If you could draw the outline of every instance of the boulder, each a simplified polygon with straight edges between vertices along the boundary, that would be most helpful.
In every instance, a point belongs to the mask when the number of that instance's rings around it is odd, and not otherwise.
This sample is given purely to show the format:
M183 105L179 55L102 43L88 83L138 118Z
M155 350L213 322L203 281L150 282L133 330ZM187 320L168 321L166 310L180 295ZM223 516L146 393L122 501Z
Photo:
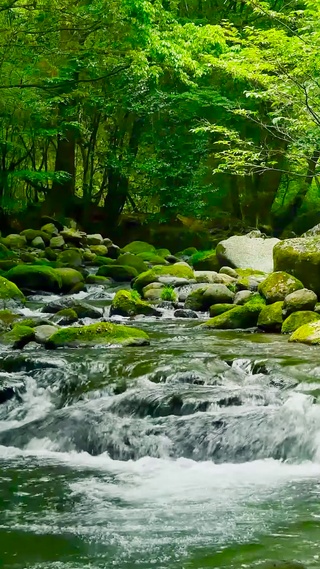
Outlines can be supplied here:
M88 274L90 275L87 275L85 280L87 284L101 284L99 285L107 284L112 282L111 279L110 279L106 277L93 274Z
M221 304L215 304L211 306L210 305L209 311L210 317L214 317L224 313L233 308L234 308L234 305L232 304L227 303L223 303Z
M253 297L254 293L254 292L247 290L244 290L237 292L234 297L234 301L233 301L235 305L243 305L245 304Z
M148 303L141 300L137 294L131 291L123 290L119 290L116 294L112 301L110 309L110 316L118 315L128 317L139 315L154 316L161 316L161 312L148 304Z
M303 288L291 293L285 297L284 302L283 310L283 314L285 318L294 312L301 311L313 311L317 302L317 295L313 291Z
M193 255L190 259L190 263L196 271L219 271L220 265L215 250L204 252L199 252Z
M152 252L143 252L145 253L140 253L136 256L151 265L166 265L168 264L165 258L164 257Z
M305 287L312 290L318 295L320 295L320 237L307 237L305 238L300 238L288 239L281 242L274 248L274 262L275 270L285 271L299 279L303 282Z
M218 278L218 273L215 271L194 271L194 276L197 283L205 283L212 284L216 283L219 279Z
M27 229L22 231L21 231L20 235L21 235L26 238L26 240L30 243L32 243L36 238L41 237L42 239L45 243L47 246L49 243L50 239L47 233L41 230Z
M122 265L118 265L112 264L114 265L104 265L99 268L97 272L97 276L103 276L112 278L115 282L129 282L138 276L138 271L134 267Z
M142 293L143 298L147 301L152 301L156 302L161 300L162 298L162 292L164 288L164 286L163 284L163 288L152 288Z
M165 258L172 255L169 249L165 248L158 248L160 249L156 249L156 255L160 257Z
M53 320L55 322L60 325L69 325L74 323L78 320L78 316L76 312L71 308L66 308L59 311L54 315Z
M177 309L174 313L174 317L179 318L183 318L194 319L198 318L198 317L197 313L192 310L182 309Z
M88 246L93 245L99 245L104 244L105 246L107 245L103 243L103 238L101 234L92 234L86 236L86 242Z
M99 319L104 315L102 310L82 301L76 300L73 298L61 298L47 304L42 308L42 312L45 313L55 314L64 309L70 308L74 310L79 318L84 318Z
M283 301L287 295L297 290L304 288L302 282L293 276L289 274L282 271L278 271L271 274L259 284L258 289L259 293L266 299L268 305L278 301Z
M49 235L50 236L54 235L58 235L59 231L55 224L53 223L47 223L41 227L41 231Z
M50 248L53 249L60 249L64 247L65 243L64 239L62 235L55 235L57 236L53 236L50 240Z
M289 315L284 321L282 325L281 332L284 334L292 334L296 330L302 326L306 324L314 322L320 320L320 316L314 312L310 311L298 311L300 312L295 312Z
M91 245L90 247L90 251L94 254L101 257L109 255L108 254L108 248L103 244L99 244L101 245Z
M125 254L121 254L115 262L116 265L121 265L134 267L137 270L138 274L139 274L148 270L148 267L144 261L139 256L129 253L123 253Z
M284 301L279 301L272 304L265 306L260 313L257 324L260 329L266 332L280 332L282 326L283 320L283 316L282 312Z
M56 273L61 277L62 287L62 292L68 293L77 285L84 282L84 278L82 274L75 269L71 268L64 267L66 268L59 268L55 269Z
M20 349L30 342L34 340L34 331L31 327L25 326L18 324L16 324L11 331L3 333L0 337L0 343L4 344L14 349Z
M75 248L70 248L63 251L62 251L58 254L57 261L58 265L65 267L75 268L75 269L79 268L82 264L82 253L79 249Z
M116 245L114 244L112 244L108 246L107 245L108 249L107 254L109 258L113 259L117 259L120 256L121 252L120 248Z
M163 284L170 286L178 286L176 280L173 284L172 279L164 280L162 278L168 277L172 277L178 279L184 279L183 285L194 278L193 270L189 266L176 263L177 264L165 266L155 266L151 269L145 272L140 274L135 280L133 284L133 288L141 292L144 287L149 284L154 282L158 282L161 277Z
M320 237L320 224L318 224L313 227L309 229L304 233L300 236L303 237Z
M6 278L17 285L19 287L24 289L41 291L56 292L60 292L62 285L62 281L60 276L54 268L34 265L19 265L9 270L6 274Z
M42 344L46 344L49 339L58 329L58 327L53 325L41 325L34 328L34 338L37 343Z
M201 326L208 329L246 329L254 327L257 325L258 318L260 313L265 306L264 301L259 295L255 295L255 298L254 298L243 306L237 306L209 320Z
M273 271L273 249L280 241L275 238L269 238L257 237L249 233L248 235L240 236L233 236L220 242L216 248L216 253L221 267L225 265L234 268L252 269L262 271L269 273Z
M16 259L17 258L17 254L14 252L8 249L4 244L0 242L0 260Z
M44 241L42 237L40 236L38 236L34 238L31 243L32 247L34 247L40 249L45 249L46 246Z
M4 244L7 248L12 249L18 249L25 248L27 244L27 241L25 236L18 234L11 234L6 237L2 239L2 244Z
M288 340L291 342L299 342L311 345L320 345L320 319L316 320L318 321L311 322L303 325L295 330Z
M232 268L227 266L222 266L219 272L221 274L225 274L232 277L237 279L239 276L236 270Z
M86 234L75 229L71 228L64 228L60 233L60 234L64 239L66 243L71 243L77 246L83 245L85 240Z
M69 347L75 347L83 345L101 345L105 344L136 345L145 345L149 344L149 339L147 334L143 331L139 329L107 322L102 322L87 326L62 328L53 334L46 345L50 348Z
M133 241L125 246L121 251L136 254L142 253L149 252L155 253L156 251L155 247L152 245L146 242L140 241Z
M205 311L209 310L210 306L214 304L228 303L232 304L234 297L234 293L232 292L224 285L219 284L215 285L205 285L202 287L191 291L187 297L185 301L185 308L196 311Z
M16 314L11 311L7 309L2 309L4 310L0 310L0 329L3 330L9 329L15 322L21 318L21 316L17 314Z

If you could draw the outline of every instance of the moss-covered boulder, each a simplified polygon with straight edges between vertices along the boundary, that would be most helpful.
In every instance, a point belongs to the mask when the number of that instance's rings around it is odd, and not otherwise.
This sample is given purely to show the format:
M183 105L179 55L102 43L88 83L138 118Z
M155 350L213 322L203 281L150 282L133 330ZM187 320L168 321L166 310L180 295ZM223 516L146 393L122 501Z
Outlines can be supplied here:
M45 345L48 341L51 336L59 329L58 327L52 324L48 325L49 324L44 324L42 325L36 326L34 329L34 338L37 343Z
M108 254L108 249L106 245L102 244L98 245L91 245L90 247L90 251L96 255L101 257L109 255Z
M30 342L34 340L34 330L29 327L18 324L13 327L12 330L1 335L0 336L0 343L4 344L15 349L20 349Z
M114 265L106 265L100 266L97 272L97 276L103 276L111 278L117 282L129 282L138 276L138 271L134 267L128 266L118 265L112 264Z
M110 283L112 282L111 279L106 277L92 274L88 274L85 280L87 284L101 284L101 285Z
M69 227L71 228L65 228L61 231L60 232L61 235L64 239L66 243L68 243L72 244L77 247L85 244L86 233L82 232L77 230L78 229L73 228Z
M284 317L288 317L291 313L299 311L313 311L317 302L317 295L312 291L304 288L296 291L286 296L284 302L283 311Z
M17 260L13 259L9 259L7 260L0 260L0 270L4 272L6 272L13 268L14 267L20 264L21 263Z
M57 236L52 236L50 240L50 248L53 249L61 249L65 246L65 242L63 237L61 236L63 235L55 235Z
M221 304L215 304L211 306L210 305L209 312L211 318L212 318L221 314L223 314L228 311L234 308L235 307L231 304L223 303Z
M24 302L25 298L23 294L19 288L9 279L0 276L0 301L8 301L10 300L20 302ZM3 305L3 302L0 304Z
M165 248L158 248L160 249L156 249L156 255L161 257L164 258L168 256L171 256L171 253L169 249Z
M219 271L220 265L219 261L216 254L216 250L211 250L205 251L195 253L190 257L189 261L190 263L196 271Z
M42 313L55 314L62 310L66 309L70 309L74 310L79 318L83 318L98 319L103 316L103 311L99 308L92 306L88 303L71 298L62 297L43 306Z
M203 287L205 288L200 288L191 292L186 299L185 304L185 308L193 310L197 310L204 311L208 310L213 304L232 303L234 299L234 293L228 289L229 288L222 284L210 284Z
M95 256L95 259L93 263L93 266L97 266L99 267L105 265L112 265L116 263L116 260L114 259L108 258L110 257Z
M62 284L62 292L66 293L71 291L74 287L80 283L84 284L84 278L82 274L75 269L71 268L58 268L54 271L60 276Z
M295 330L288 340L291 342L299 342L304 343L310 345L320 345L320 319L317 320L303 325Z
M17 254L14 252L8 249L4 244L0 242L0 260L5 260L17 258Z
M54 315L53 320L55 322L60 325L69 325L74 323L78 320L78 316L75 310L71 308L66 308L59 311Z
M54 223L47 223L41 227L41 231L46 233L49 236L56 235L60 232Z
M88 326L72 327L61 329L53 334L46 345L50 348L69 347L75 347L83 345L101 345L105 344L136 345L144 345L149 344L149 339L147 334L143 331L139 329L122 325L115 324L108 322L102 322Z
M2 244L6 246L7 248L12 249L21 249L26 247L27 246L27 242L26 238L22 235L18 234L11 234L6 237L1 239Z
M150 264L151 265L164 265L168 264L164 257L152 252L145 252L143 253L139 253L137 256L142 260Z
M28 243L32 243L32 241L40 236L46 245L49 244L50 239L47 233L43 231L39 230L31 229L27 229L22 231L21 231L20 235L22 235L26 239Z
M283 310L283 301L279 301L272 304L265 306L262 310L259 315L257 324L260 329L266 332L280 332L282 327L283 319L282 308Z
M264 299L258 295L249 302L242 306L237 306L226 312L212 318L202 325L205 329L248 329L256 326L260 312L261 312L265 305Z
M110 316L117 315L130 317L138 315L155 316L160 316L161 312L157 310L146 302L141 300L136 292L129 291L125 290L119 290L116 294L111 304L110 311Z
M140 241L133 241L125 246L121 251L126 252L134 254L149 252L155 253L156 251L155 247L152 245L146 242Z
M136 255L129 253L123 253L125 254L121 254L115 262L116 265L128 266L133 267L137 270L138 274L139 274L148 270L148 266L146 264L143 260L143 259Z
M254 296L254 292L253 291L245 290L241 290L236 293L234 297L234 301L233 301L235 305L243 305L250 301L250 299Z
M302 282L297 279L291 275L282 271L278 271L271 274L264 280L259 284L258 289L259 293L266 299L268 305L279 301L283 301L287 295L297 290L304 288Z
M32 265L18 265L6 273L6 278L13 283L14 283L19 287L24 289L45 291L52 292L59 292L62 287L62 281L60 276L55 269L48 267Z
M304 283L305 287L312 290L318 295L320 295L320 236L316 237L311 237L287 239L280 242L274 249L274 266L276 271L285 271L299 279Z
M300 312L295 312L289 315L283 322L281 330L282 334L292 334L296 330L302 326L309 323L315 322L320 320L320 316L314 312L310 311L298 311Z
M79 268L82 264L82 253L79 249L75 248L69 248L59 253L57 258L57 262L60 266L74 268Z
M101 234L88 234L86 237L86 243L88 246L92 246L99 245L103 244L103 238Z
M158 282L160 277L174 277L180 279L192 280L194 276L193 270L189 266L184 264L177 263L173 265L163 266L155 266L151 269L145 272L140 274L135 280L133 284L133 288L141 292L144 287L154 282ZM163 283L170 285L169 281L168 283Z

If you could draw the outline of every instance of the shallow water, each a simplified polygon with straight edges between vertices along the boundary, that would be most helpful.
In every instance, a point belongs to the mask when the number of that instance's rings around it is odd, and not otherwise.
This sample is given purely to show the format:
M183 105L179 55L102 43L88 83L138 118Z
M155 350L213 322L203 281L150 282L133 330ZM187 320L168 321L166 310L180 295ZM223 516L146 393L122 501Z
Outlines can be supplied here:
M134 569L182 569L260 567L267 560L301 561L307 567L320 567L320 415L319 396L320 364L318 348L288 344L286 338L266 335L205 331L198 327L199 321L174 320L168 311L162 320L138 320L136 324L151 333L151 346L141 348L101 348L50 352L40 348L25 348L21 353L6 351L0 353L0 376L16 384L18 397L0 406L0 567L14 569L97 569L103 568ZM42 304L43 299L37 297L28 309L31 313ZM91 302L104 304L103 294Z

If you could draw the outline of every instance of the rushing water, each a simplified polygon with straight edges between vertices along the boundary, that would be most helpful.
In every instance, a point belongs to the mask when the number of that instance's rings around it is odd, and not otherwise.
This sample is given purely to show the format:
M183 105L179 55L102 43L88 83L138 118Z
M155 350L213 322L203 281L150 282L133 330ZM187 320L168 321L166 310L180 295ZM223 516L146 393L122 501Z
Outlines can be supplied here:
M103 569L179 569L262 567L266 560L300 561L307 567L320 567L320 405L320 366L319 349L287 344L287 338L265 335L205 331L198 327L199 321L174 320L168 312L162 320L141 320L136 323L151 335L151 347L135 348L104 348L49 351L33 345L20 352L3 351L0 355L0 379L15 387L16 397L0 406L0 567L6 569Z

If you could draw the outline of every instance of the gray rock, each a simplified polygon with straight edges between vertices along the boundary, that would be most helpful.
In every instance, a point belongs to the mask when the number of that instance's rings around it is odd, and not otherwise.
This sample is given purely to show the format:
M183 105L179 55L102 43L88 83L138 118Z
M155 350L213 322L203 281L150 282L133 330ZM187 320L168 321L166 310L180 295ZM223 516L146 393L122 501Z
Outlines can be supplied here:
M37 237L36 237L32 240L31 245L36 248L43 249L46 247L43 239L41 239L43 238L39 236Z
M182 286L178 288L178 294L179 302L185 302L188 296L193 292L200 289L203 290L206 286L206 284L202 283L196 283L192 284L189 284Z
M162 290L161 288L152 288L143 293L143 299L149 301L156 301L161 300Z
M284 318L285 318L294 312L301 311L313 311L316 305L317 301L317 295L313 291L303 288L295 291L286 296L284 300L283 310L283 314Z
M220 274L224 274L234 278L236 279L238 278L238 274L237 273L233 268L226 266L223 267L222 266L219 272Z
M210 306L213 304L222 303L232 303L234 299L235 295L233 292L228 289L226 285L222 284L215 284L213 285L209 285L204 292L203 295L204 302Z
M194 271L194 273L195 279L197 283L210 283L212 284L217 282L218 277L218 273L215 271Z
M199 317L198 316L196 312L192 310L182 309L178 309L174 312L174 316L177 318L190 318L194 319Z
M49 325L41 325L34 328L35 336L35 341L40 344L46 344L52 334L56 332L59 328L57 326Z
M234 298L234 304L237 305L243 305L247 303L250 300L254 293L251 291L247 290L243 290L238 292L237 292Z
M191 282L187 279L179 277L177 277L169 275L163 275L165 276L161 276L158 278L158 282L163 284L167 286L175 287L179 287L190 283Z
M57 248L61 248L65 245L65 241L62 235L58 235L53 237L50 239L50 247L54 249Z
M235 268L248 268L263 271L269 273L273 271L273 249L275 245L279 243L279 239L273 238L267 238L257 237L249 234L244 236L233 236L219 243L216 248L216 253L221 265L226 265Z
M319 237L320 235L320 224L318 224L316 225L301 235L301 237Z
M49 303L42 308L42 313L47 313L54 314L66 308L70 308L74 310L77 314L79 318L83 318L100 319L103 315L103 311L100 309L90 305L90 304L70 298L61 298L56 301L53 301Z
M86 241L87 245L98 245L102 244L106 245L103 242L103 238L101 234L91 234L86 236Z

